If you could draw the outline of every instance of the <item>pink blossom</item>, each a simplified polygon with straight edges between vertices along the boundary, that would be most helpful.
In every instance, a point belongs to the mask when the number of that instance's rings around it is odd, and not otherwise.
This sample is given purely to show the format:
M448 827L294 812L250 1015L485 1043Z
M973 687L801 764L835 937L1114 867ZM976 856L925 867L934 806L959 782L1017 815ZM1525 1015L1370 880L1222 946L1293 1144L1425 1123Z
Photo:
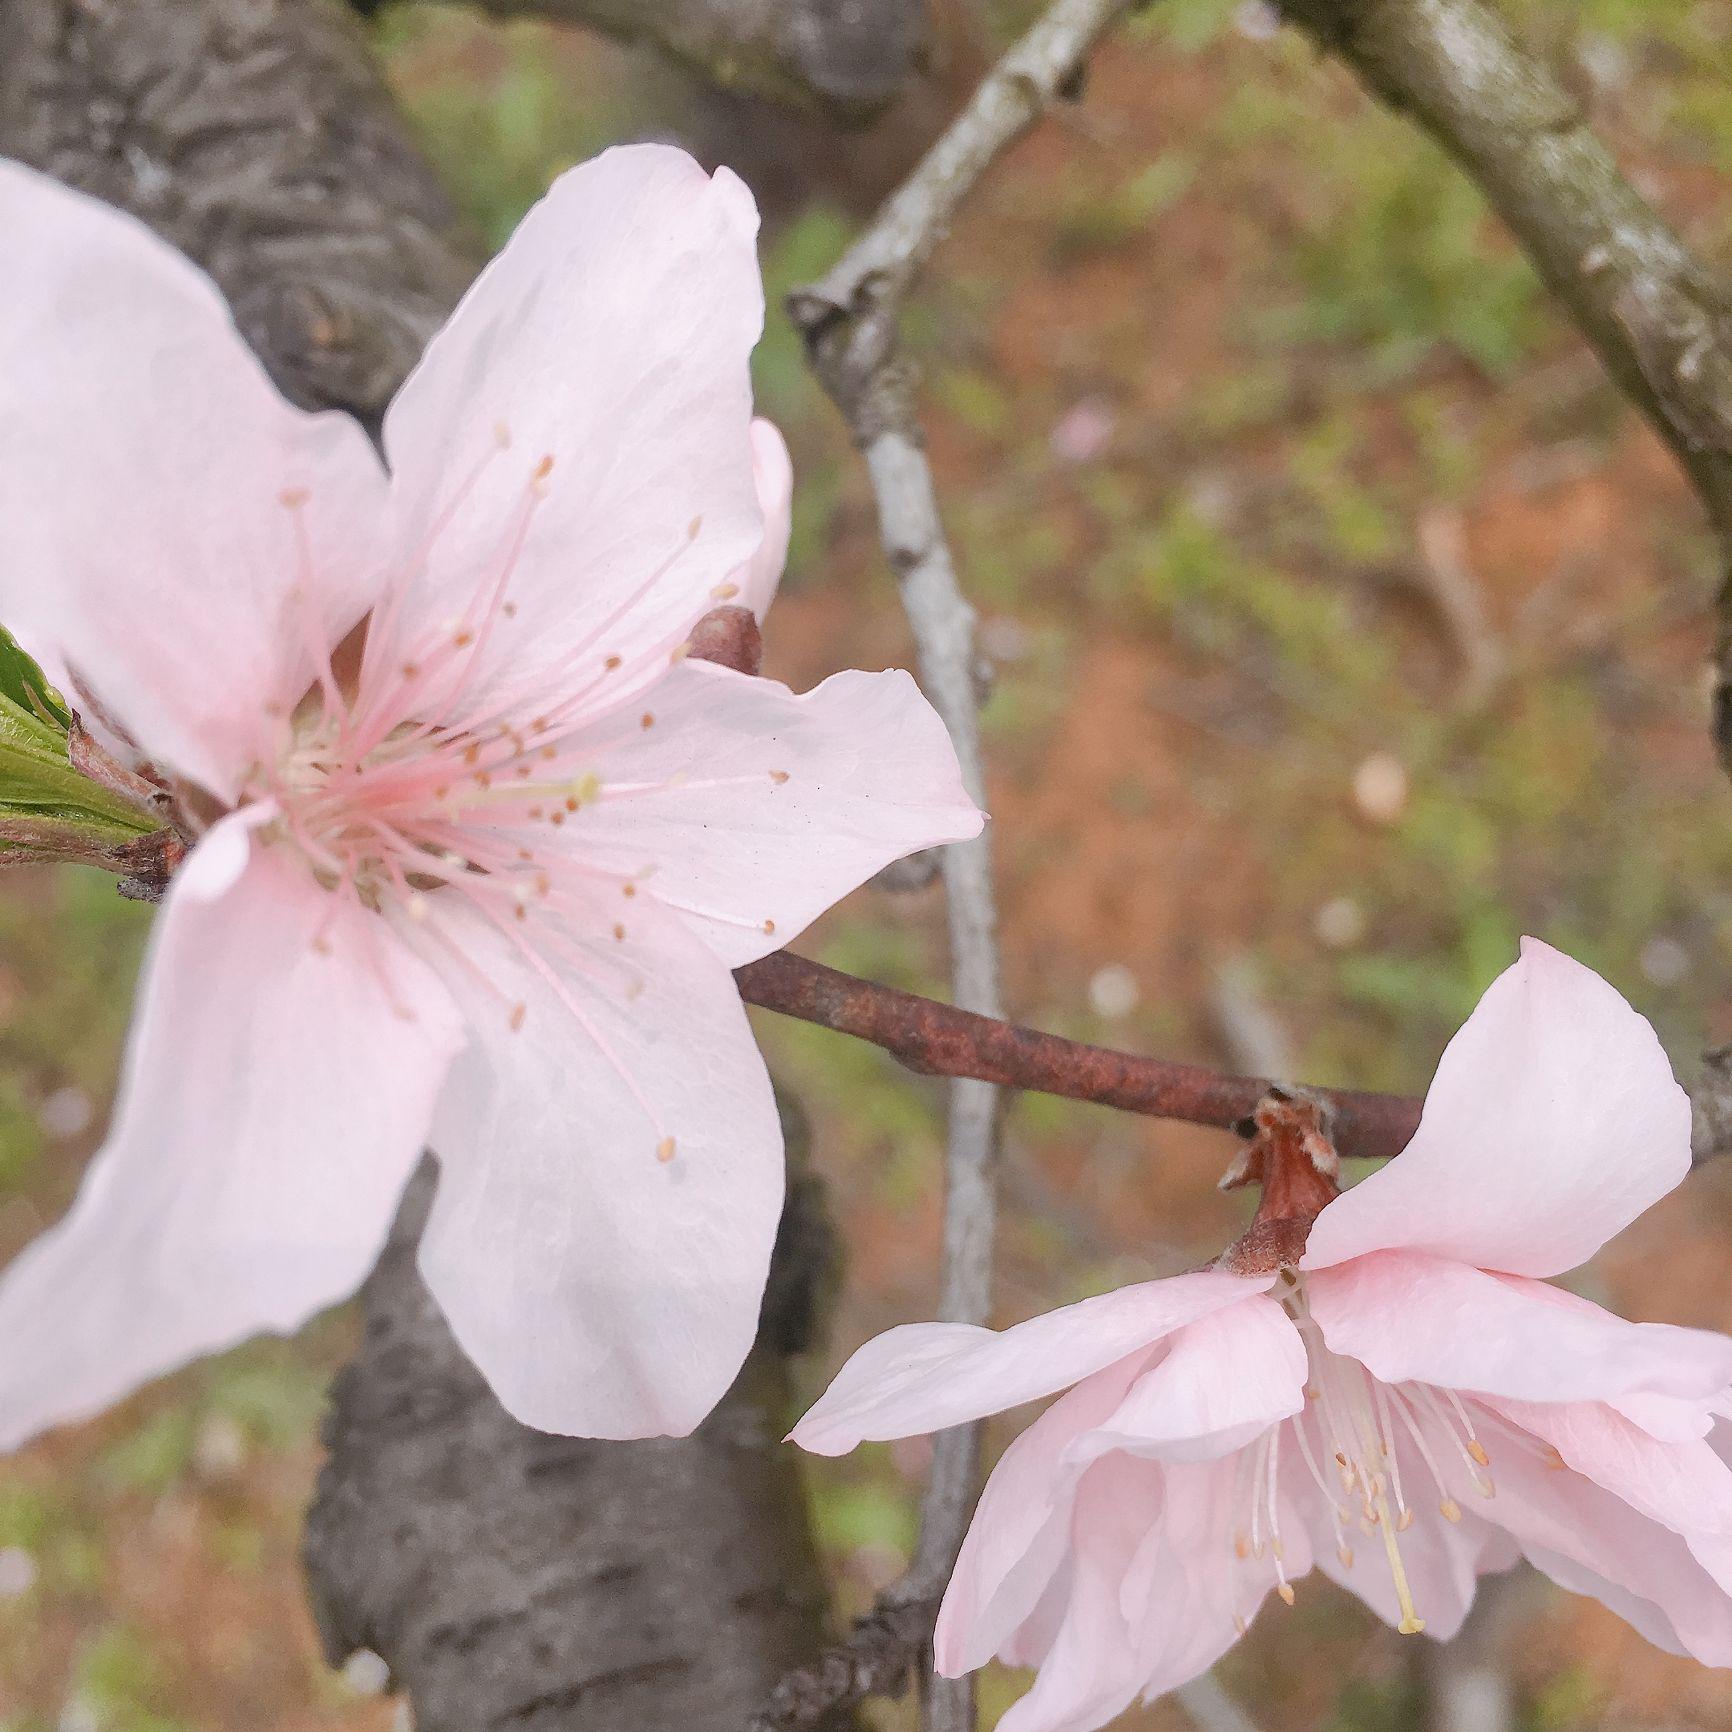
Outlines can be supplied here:
M1732 1666L1732 1470L1723 1461L1732 1339L1702 1331L1627 1322L1540 1279L1572 1268L1687 1174L1691 1110L1650 1027L1604 981L1531 939L1444 1053L1413 1142L1400 1157L1321 1209L1298 1264L1270 1269L1250 1257L1090 1299L1002 1332L940 1324L901 1327L863 1346L792 1435L819 1454L953 1425L1069 1388L1006 1451L987 1485L942 1607L935 1646L939 1671L958 1676L994 1657L1039 1669L1035 1687L1000 1722L1004 1732L1084 1732L1204 1671L1230 1646L1271 1592L1291 1602L1294 1582L1319 1567L1397 1629L1449 1638L1468 1611L1478 1576L1526 1558L1564 1587L1599 1598L1661 1647Z
M753 419L747 359L763 325L754 205L743 184L667 148L614 150L560 179L434 339L385 419L383 466L355 422L287 405L240 341L212 284L135 222L18 167L0 164L0 615L171 783L200 836L155 928L113 1131L67 1219L28 1248L0 1281L0 1444L103 1407L149 1376L261 1330L286 1331L353 1289L370 1267L423 1145L442 1166L420 1266L460 1340L511 1411L539 1428L611 1437L688 1432L728 1385L751 1341L783 1189L781 1133L769 1083L729 969L781 945L887 861L979 830L942 725L905 673L841 673L808 694L682 658L688 631L718 601L767 606L786 543L790 472L779 434Z

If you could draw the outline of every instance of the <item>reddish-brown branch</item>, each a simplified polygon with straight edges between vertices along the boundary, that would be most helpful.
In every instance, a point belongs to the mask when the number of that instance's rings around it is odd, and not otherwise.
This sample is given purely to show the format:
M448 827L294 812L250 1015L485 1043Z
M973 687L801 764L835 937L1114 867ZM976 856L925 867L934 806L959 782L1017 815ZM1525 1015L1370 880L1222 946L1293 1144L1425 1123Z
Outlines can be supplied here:
M964 1077L1081 1100L1151 1116L1228 1129L1244 1126L1275 1082L1113 1050L1014 1025L841 972L788 952L778 952L735 971L745 1001L873 1043L915 1070L937 1076ZM1417 1127L1421 1103L1409 1097L1345 1090L1307 1090L1333 1110L1336 1145L1343 1156L1386 1159L1401 1151Z

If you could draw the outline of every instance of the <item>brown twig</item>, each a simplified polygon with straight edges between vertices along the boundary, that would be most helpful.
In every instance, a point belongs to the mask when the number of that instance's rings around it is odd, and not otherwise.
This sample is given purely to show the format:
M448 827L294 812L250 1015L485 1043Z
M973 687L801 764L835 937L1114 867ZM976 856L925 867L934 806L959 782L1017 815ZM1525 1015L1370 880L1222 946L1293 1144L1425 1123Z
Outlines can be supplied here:
M1247 1125L1259 1102L1273 1089L1292 1087L1286 1080L1231 1075L1203 1067L1128 1053L1022 1027L853 976L784 950L735 971L741 992L747 1002L877 1044L914 1070L930 1075L974 1078L1000 1086L1037 1091L1154 1117L1238 1131ZM1332 1108L1336 1144L1343 1156L1382 1159L1397 1154L1417 1128L1420 1102L1410 1097L1349 1090L1308 1089L1304 1092Z
M826 1649L814 1660L787 1674L777 1685L766 1708L751 1720L746 1732L804 1732L831 1725L841 1711L873 1696L899 1696L906 1690L917 1661L930 1644L939 1606L938 1594L910 1600L887 1594L853 1624L846 1640Z

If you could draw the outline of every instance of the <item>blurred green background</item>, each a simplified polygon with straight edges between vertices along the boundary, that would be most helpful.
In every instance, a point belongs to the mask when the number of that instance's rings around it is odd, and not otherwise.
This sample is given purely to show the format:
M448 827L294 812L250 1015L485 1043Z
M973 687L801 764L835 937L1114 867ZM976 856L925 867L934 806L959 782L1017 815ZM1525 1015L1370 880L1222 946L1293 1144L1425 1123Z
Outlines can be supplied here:
M1713 553L1689 495L1472 193L1435 150L1250 5L1163 0L1102 53L1084 101L1017 148L959 224L909 322L954 544L998 677L986 710L1010 997L1019 1018L1087 1037L1220 1063L1285 1065L1313 1081L1421 1089L1445 1039L1529 931L1599 967L1653 1019L1678 1062L1732 1033L1732 805L1705 738ZM325 1381L352 1337L341 1313L292 1343L260 1343L153 1388L101 1422L51 1438L0 1469L0 1719L4 1732L383 1731L396 1711L317 1662L295 1556ZM799 471L792 567L768 633L769 671L803 687L840 665L898 665L910 652L859 471L775 300L822 267L1028 8L956 3L943 9L942 63L904 108L861 136L830 136L700 94L660 67L581 35L411 4L378 30L388 74L475 229L495 245L558 169L619 138L672 135L740 168L765 196L772 317L758 366L762 406L788 431ZM106 1117L146 915L92 875L13 876L0 889L0 1255L10 1254L63 1208ZM1243 1214L1212 1188L1228 1150L1207 1135L1026 1099L1012 1120L1000 1292L1002 1320L1212 1254ZM1592 111L1638 181L1717 263L1732 240L1732 5L1696 0L1503 0ZM811 1393L867 1333L931 1312L936 1262L940 1091L830 1034L763 1021L764 1045L811 1112L852 1255L831 1345L807 1367ZM1505 1662L1521 1728L1725 1726L1732 1684L1652 1651L1599 1609L1543 1590L1522 1596ZM1263 1727L1375 1732L1413 1725L1426 1680L1417 1653L1330 1588L1308 1584L1291 1613L1273 1604L1222 1676ZM1635 1316L1732 1326L1732 1176L1710 1168L1611 1249L1584 1285ZM816 1518L849 1611L892 1577L910 1539L923 1445L812 1466ZM941 911L933 890L860 893L800 946L876 978L942 992ZM1163 1703L1125 1725L1178 1728L1185 1710ZM995 1712L1020 1683L988 1678Z

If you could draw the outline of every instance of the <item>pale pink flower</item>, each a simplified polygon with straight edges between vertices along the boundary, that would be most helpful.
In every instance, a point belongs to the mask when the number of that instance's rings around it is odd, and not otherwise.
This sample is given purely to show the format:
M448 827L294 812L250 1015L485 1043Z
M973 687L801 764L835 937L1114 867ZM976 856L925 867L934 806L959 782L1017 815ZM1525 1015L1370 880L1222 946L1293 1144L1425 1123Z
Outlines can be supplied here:
M135 222L18 167L0 164L0 615L175 784L206 831L171 888L154 933L114 1129L67 1220L27 1249L0 1283L0 1443L99 1409L147 1377L260 1330L285 1331L354 1288L373 1262L407 1176L428 1143L442 1168L420 1266L459 1339L513 1413L545 1429L610 1437L689 1431L730 1382L751 1340L784 1186L779 1118L729 968L776 948L888 860L979 830L942 725L905 673L841 674L807 694L680 657L691 626L720 601L767 606L786 539L787 457L773 429L753 434L748 358L763 323L754 205L742 183L667 148L618 149L560 179L438 335L385 417L384 466L352 420L289 407L238 339L213 285Z
M1002 1332L941 1324L900 1327L861 1348L793 1436L819 1454L953 1425L1072 1387L1013 1443L990 1478L945 1599L935 1640L938 1670L956 1676L997 1657L1040 1669L1034 1688L999 1722L1005 1732L1084 1732L1204 1671L1229 1647L1267 1598L1319 1567L1395 1627L1447 1639L1462 1623L1479 1575L1526 1557L1564 1587L1599 1598L1661 1647L1732 1665L1732 1472L1712 1447L1732 1375L1732 1339L1701 1331L1626 1322L1540 1279L1572 1268L1685 1176L1690 1164L1690 1108L1651 1029L1603 980L1557 952L1529 940L1443 1054L1415 1139L1400 1157L1321 1210L1298 1267L1242 1274L1225 1265L1089 1299Z

